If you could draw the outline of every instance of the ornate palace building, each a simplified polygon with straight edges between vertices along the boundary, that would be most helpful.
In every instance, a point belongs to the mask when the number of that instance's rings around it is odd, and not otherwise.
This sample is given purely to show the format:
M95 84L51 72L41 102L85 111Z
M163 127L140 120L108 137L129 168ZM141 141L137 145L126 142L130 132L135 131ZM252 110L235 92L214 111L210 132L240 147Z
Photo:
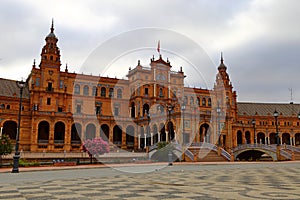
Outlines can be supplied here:
M39 65L33 64L31 71L26 81L26 85L23 91L20 131L20 148L24 151L38 152L81 151L81 144L84 140L96 137L101 137L109 142L112 150L117 147L131 151L145 150L147 146L151 146L161 141L173 141L186 145L195 144L203 142L221 146L228 151L242 144L276 144L276 126L273 114L275 110L279 113L278 120L279 143L295 146L300 145L300 126L298 116L300 109L300 104L250 103L237 102L237 94L234 90L222 56L217 71L215 83L211 90L205 89L184 87L184 78L188 79L181 68L177 71L172 71L172 66L168 59L164 60L161 55L158 59L150 58L150 67L141 66L140 61L135 68L129 69L126 79L120 79L72 73L68 72L67 66L62 71L60 57L60 50L57 45L58 39L54 33L54 28L52 23L51 31L45 38L46 43L42 49ZM0 78L0 120L1 134L8 134L12 140L16 140L20 92L15 80Z

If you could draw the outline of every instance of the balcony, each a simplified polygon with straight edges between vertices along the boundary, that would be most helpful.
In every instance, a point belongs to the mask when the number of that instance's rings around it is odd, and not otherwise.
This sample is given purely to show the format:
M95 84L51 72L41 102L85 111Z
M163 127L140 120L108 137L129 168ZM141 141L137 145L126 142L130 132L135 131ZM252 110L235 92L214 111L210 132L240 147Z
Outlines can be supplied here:
M54 92L54 88L52 88L46 87L46 92Z

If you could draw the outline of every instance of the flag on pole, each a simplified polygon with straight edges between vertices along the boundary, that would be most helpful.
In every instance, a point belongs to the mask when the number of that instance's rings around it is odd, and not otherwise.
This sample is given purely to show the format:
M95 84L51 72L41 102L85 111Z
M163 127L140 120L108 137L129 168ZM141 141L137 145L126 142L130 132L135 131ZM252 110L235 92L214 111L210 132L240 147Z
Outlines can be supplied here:
M158 44L157 51L158 51L160 55L160 41L159 39Z

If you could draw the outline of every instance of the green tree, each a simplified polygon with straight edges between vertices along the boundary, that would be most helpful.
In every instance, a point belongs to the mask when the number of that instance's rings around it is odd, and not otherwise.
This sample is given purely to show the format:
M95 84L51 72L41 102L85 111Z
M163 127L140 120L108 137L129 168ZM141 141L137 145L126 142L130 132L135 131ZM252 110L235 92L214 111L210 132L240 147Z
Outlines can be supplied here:
M12 151L12 146L11 141L9 137L10 136L3 134L5 135L0 136L0 168L2 165L2 156L5 155L10 154Z

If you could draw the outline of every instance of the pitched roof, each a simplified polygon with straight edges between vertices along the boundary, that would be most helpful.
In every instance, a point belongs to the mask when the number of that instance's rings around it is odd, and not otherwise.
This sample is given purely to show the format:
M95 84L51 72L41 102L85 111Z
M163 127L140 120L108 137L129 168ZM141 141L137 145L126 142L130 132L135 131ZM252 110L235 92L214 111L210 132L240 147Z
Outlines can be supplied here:
M16 82L17 82L16 80L12 80L0 78L0 96L10 97L14 97L19 98L20 96L20 90L17 85ZM29 98L29 89L27 83L24 89L23 88L23 93L22 98L30 99Z
M297 115L300 111L300 104L274 103L252 103L238 102L237 105L238 111L238 115L242 116L243 115L256 116L254 115L263 116L269 116L270 114L272 117L275 110L281 115L286 116L293 116Z

